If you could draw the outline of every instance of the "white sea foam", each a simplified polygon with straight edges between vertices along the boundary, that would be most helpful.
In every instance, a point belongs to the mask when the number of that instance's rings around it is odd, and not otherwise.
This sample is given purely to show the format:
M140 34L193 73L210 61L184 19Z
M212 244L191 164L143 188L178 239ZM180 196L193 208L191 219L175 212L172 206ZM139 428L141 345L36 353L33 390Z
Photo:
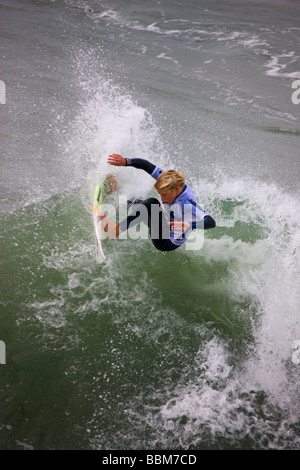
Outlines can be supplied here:
M243 406L243 401L236 392L237 382L232 378L231 380L232 369L228 364L228 356L226 350L220 341L215 338L206 344L205 348L201 350L193 365L195 374L193 378L186 383L178 386L172 398L159 410L166 421L166 426L170 425L173 419L183 416L187 417L192 420L197 421L197 425L200 430L200 422L202 427L208 426L210 432L214 435L218 432L222 432L230 426L231 432L240 431L244 425L244 421L237 411L239 407ZM184 441L188 436L181 436Z
M295 51L290 51L292 52L272 55L270 60L264 65L268 70L264 73L268 76L279 78L288 78L293 79L300 78L300 71L286 72L286 68L298 62L300 58L295 55Z

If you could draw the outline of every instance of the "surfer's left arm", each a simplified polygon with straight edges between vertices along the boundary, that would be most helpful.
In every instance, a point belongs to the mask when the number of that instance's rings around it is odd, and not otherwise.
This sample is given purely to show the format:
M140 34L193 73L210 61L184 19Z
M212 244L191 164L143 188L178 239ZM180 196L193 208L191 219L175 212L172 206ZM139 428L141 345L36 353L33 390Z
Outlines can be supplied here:
M163 171L163 170L147 160L139 158L126 158L121 155L117 154L110 154L107 161L110 165L119 166L131 166L138 169L141 169L145 171L156 179Z

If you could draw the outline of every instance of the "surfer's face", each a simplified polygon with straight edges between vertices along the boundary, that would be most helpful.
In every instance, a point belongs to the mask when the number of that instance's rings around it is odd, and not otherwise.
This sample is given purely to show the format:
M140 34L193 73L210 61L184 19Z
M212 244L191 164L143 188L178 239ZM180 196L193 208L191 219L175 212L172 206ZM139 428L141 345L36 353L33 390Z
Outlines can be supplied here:
M168 191L159 192L162 202L167 204L171 204L178 195L180 193L181 189L176 187L175 189Z

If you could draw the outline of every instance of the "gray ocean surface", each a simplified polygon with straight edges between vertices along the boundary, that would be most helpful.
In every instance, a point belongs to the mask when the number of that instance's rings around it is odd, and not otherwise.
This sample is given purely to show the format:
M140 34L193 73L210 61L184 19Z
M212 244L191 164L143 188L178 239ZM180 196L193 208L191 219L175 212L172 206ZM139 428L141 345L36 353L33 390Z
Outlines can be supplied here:
M1 157L1 300L0 339L5 346L5 364L0 364L0 449L300 449L300 209L299 90L300 86L300 3L295 0L143 0L0 0L1 85L0 123ZM96 265L91 203L95 180L111 170L105 160L110 153L144 158L164 168L182 170L201 204L216 219L217 228L205 232L203 247L197 250L181 248L171 253L159 253L146 238L103 240L107 263ZM128 167L112 169L119 182L119 196L147 196L154 182L148 174Z

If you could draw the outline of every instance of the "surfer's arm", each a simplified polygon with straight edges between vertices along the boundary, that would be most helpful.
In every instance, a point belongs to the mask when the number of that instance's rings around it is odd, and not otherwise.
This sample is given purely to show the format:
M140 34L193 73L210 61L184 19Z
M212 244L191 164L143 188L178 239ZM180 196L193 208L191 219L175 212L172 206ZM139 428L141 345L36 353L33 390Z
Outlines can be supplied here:
M144 170L145 171L156 179L163 171L163 170L156 166L150 162L144 159L138 158L126 158L118 154L113 154L108 156L108 162L110 165L119 166L131 166L135 168Z
M144 170L145 171L149 174L152 175L156 167L155 165L148 161L140 158L126 158L126 166L131 166L135 168Z

